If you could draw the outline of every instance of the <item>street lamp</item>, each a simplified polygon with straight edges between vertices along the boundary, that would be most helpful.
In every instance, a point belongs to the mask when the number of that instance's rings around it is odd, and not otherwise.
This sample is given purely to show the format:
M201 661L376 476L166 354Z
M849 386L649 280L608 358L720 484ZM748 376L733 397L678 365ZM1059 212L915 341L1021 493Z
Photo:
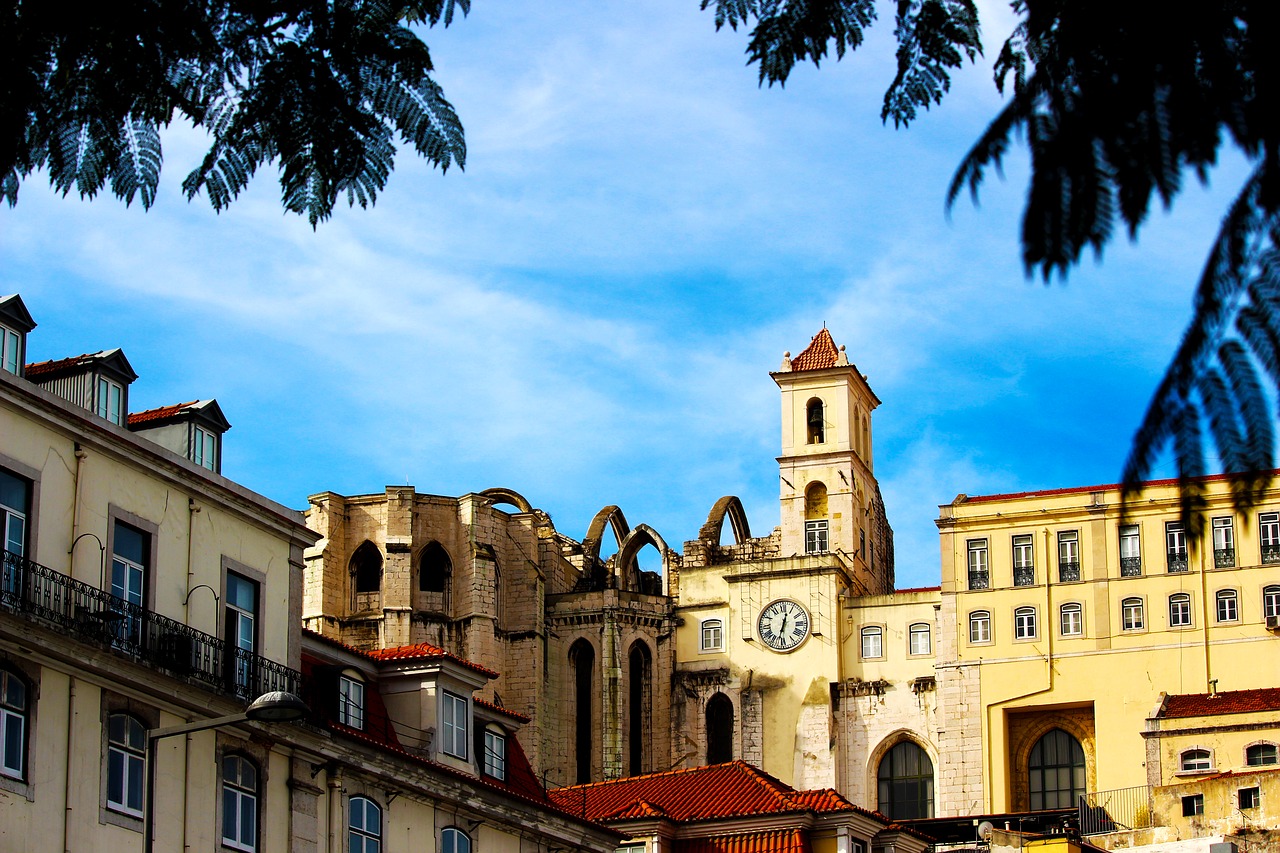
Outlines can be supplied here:
M309 713L309 709L302 699L290 692L274 691L263 694L253 701L244 712L201 721L153 729L148 732L147 751L147 777L146 806L144 814L145 852L152 853L154 844L154 829L156 745L159 740L169 737L222 727L246 721L273 722L293 722L301 719Z

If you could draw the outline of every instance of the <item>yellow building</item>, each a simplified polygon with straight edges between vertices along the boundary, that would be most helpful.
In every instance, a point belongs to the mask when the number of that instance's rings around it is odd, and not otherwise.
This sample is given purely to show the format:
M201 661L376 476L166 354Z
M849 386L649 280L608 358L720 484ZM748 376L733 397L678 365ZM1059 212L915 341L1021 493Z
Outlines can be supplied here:
M317 540L300 515L219 475L227 422L211 399L130 414L127 387L137 377L120 349L23 366L28 334L35 326L19 297L0 297L0 516L0 849L10 853L66 853L143 850L150 836L156 850L324 853L373 853L415 845L456 853L530 853L548 850L609 853L621 836L564 812L548 801L515 740L522 718L473 695L497 674L435 649L413 648L377 659L336 647L302 633L303 554ZM276 691L305 695L312 705L306 726L248 718L249 701Z

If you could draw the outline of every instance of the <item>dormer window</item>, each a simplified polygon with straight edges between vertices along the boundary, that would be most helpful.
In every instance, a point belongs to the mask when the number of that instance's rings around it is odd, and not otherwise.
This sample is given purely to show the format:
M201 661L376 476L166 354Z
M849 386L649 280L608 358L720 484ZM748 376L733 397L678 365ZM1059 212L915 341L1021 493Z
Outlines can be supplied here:
M17 332L0 325L0 370L14 374L20 374L19 369L23 362L21 356L21 339Z
M483 773L501 781L506 781L506 738L504 733L494 727L485 728L484 738Z
M446 691L441 692L441 749L443 753L465 760L468 756L467 747L469 724L469 703L465 697Z
M25 337L36 325L19 296L14 294L7 296L0 296L0 371L22 376L25 359Z
M363 729L365 717L365 684L353 675L343 674L339 678L338 723L354 729Z
M201 426L197 425L194 429L193 451L192 460L198 465L211 471L217 471L217 435Z
M95 411L97 415L116 425L122 425L123 393L123 387L118 383L100 376L97 381L96 404Z

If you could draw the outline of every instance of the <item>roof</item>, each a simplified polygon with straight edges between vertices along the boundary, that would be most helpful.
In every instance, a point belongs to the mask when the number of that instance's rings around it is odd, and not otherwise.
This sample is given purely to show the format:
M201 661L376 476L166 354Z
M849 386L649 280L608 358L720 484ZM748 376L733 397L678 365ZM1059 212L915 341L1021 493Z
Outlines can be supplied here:
M191 407L195 406L198 400L174 405L156 408L128 415L129 426L172 418L178 416Z
M454 655L443 649L428 643L424 643L374 650L363 650L303 627L303 635L332 645L369 660L380 662L403 660L429 660L433 659L450 660L464 667L492 678L500 677L498 673L481 665ZM500 708L509 715L513 713Z
M0 296L0 317L4 317L8 322L9 326L24 334L28 333L37 325L18 294Z
M828 329L824 327L812 339L809 346L790 361L792 371L814 370L829 368L837 366L840 353Z
M522 723L530 723L531 717L506 708L501 705L478 698L473 698L473 704L477 705L515 720Z
M930 592L939 592L942 588L939 586L928 586L926 587L919 587L895 589L892 594L904 594Z
M657 815L679 822L795 812L853 811L888 822L879 814L856 806L833 790L797 791L755 767L740 760L723 764L684 769L556 789L548 792L550 798L564 808L592 820L612 820L635 819Z
M1105 491L1120 491L1123 487L1122 483L1101 484L1103 485L1081 486L988 495L962 495L957 497L953 504L981 503L1023 498L1052 496ZM1177 486L1179 482L1177 478L1141 481L1140 487L1144 489L1154 487ZM1210 482L1234 479L1237 474L1221 473L1188 479L1191 482ZM1273 469L1269 472L1272 477L1280 477L1280 469Z
M674 840L673 853L809 853L811 849L807 834L800 829L793 828L758 832L736 833L708 837Z
M1158 716L1162 718L1181 718L1270 711L1280 711L1280 688L1260 688L1244 690L1219 692L1214 694L1176 694L1167 696Z
M198 400L150 409L142 412L132 413L128 416L128 427L133 428L157 426L164 422L199 414L212 423L219 430L226 431L230 426L215 399Z
M97 363L111 362L111 366L132 382L138 378L120 348L116 348L67 358L26 364L24 370L26 378L31 379L53 378L59 375L78 372Z

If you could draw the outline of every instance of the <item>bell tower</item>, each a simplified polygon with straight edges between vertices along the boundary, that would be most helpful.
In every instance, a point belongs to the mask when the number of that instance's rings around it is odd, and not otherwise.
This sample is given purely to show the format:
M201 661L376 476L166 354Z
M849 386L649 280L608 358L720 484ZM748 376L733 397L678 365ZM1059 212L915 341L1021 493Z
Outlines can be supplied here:
M875 475L872 448L872 411L881 404L866 380L849 361L843 346L838 347L825 326L795 359L785 354L779 371L770 374L781 390L781 443L780 470L782 555L836 555L864 588L854 591L864 595L893 590L893 551L892 538Z

